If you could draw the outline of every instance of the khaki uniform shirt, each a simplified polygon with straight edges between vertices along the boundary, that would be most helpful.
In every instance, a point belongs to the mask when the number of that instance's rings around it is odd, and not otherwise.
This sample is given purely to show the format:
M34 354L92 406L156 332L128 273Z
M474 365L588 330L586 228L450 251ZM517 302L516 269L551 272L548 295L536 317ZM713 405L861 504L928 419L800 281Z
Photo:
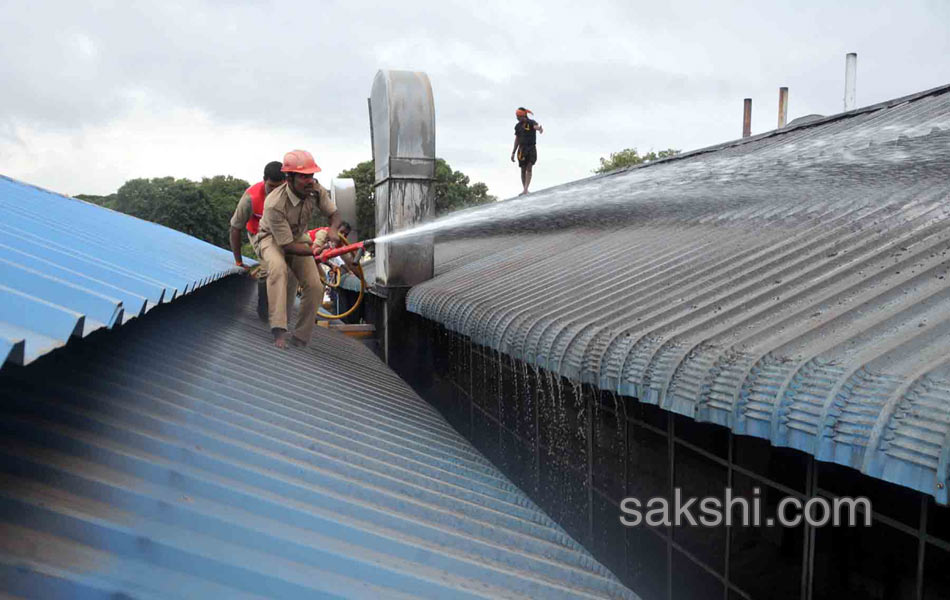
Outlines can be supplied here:
M263 216L260 222L260 229L257 242L262 243L271 236L279 247L298 241L311 242L306 231L314 209L318 208L324 216L329 217L337 210L327 190L315 182L315 194L304 198L299 198L286 182L275 189L265 198Z

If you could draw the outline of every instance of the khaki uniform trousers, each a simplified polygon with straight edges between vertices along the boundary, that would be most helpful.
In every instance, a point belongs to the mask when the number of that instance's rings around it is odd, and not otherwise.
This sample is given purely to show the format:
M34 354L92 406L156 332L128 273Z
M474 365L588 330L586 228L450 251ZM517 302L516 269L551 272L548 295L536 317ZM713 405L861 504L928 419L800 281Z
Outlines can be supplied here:
M248 238L251 245L260 264L258 271L259 277L262 279L266 279L267 274L266 267L262 261L262 253L258 241L258 234L252 234L248 233Z
M300 284L303 292L297 322L293 332L294 337L305 343L309 343L318 311L323 301L324 289L319 277L316 264L311 255L302 256L286 255L281 247L276 244L273 236L269 236L260 241L261 258L267 270L267 290L270 328L288 329L289 312L286 305L294 299L288 285L293 275ZM309 237L305 234L295 241L310 243Z
M263 260L263 256L258 242L259 236L256 234L249 234L249 240L259 262L259 267L257 273L257 277L259 281L265 281L267 278L267 267ZM287 279L287 295L286 312L288 319L292 313L296 297L297 285L297 281L292 272Z

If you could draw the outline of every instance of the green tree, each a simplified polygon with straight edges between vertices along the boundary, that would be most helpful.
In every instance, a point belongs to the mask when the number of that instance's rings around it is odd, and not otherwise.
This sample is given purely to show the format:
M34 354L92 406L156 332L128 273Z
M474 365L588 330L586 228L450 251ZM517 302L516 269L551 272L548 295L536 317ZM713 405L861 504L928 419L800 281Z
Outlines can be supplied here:
M229 221L238 200L249 185L246 181L230 176L219 175L211 178L203 178L200 182L170 177L132 179L123 184L116 193L104 196L78 194L76 198L90 202L183 232L223 248L229 248Z
M484 204L496 201L496 197L489 195L487 185L480 183L470 184L470 177L459 171L454 171L448 163L442 159L436 159L435 184L435 212L437 217L462 208Z
M228 247L229 220L237 201L248 186L248 182L229 176L218 176L204 179L199 183L189 180L170 177L128 180L116 193L104 196L78 194L77 198L172 228L224 248Z
M101 206L108 208L113 208L115 201L116 195L115 193L105 196L91 195L81 194L74 196L75 198Z
M628 148L617 152L611 153L609 158L600 157L600 167L594 170L594 173L605 173L619 169L637 165L647 162L667 158L679 154L680 150L670 148L666 150L662 150L658 152L650 151L640 156L636 148Z
M203 178L197 186L199 191L208 199L214 213L213 222L217 224L213 238L206 241L225 248L229 247L229 222L238 201L250 184L246 181L229 175L227 176L220 175L210 178Z
M127 182L117 191L114 206L115 210L172 228L222 247L227 247L227 221L222 222L218 217L211 201L195 182L185 179L176 179L172 177L149 179L134 179Z
M494 202L497 198L489 194L487 185L480 182L472 184L469 177L460 171L455 171L444 159L436 159L434 188L436 217L462 208ZM375 221L375 200L373 194L375 175L374 161L361 162L355 167L341 172L339 178L353 178L356 189L357 217L357 227L364 239L370 239L376 236Z

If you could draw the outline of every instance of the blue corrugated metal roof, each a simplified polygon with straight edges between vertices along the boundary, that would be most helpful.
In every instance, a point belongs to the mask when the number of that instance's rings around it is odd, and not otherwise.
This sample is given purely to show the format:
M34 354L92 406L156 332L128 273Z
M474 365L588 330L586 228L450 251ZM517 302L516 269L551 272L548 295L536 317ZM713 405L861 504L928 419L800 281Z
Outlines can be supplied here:
M0 366L9 361L23 365L67 343L72 336L83 337L96 330L118 326L164 302L169 301L237 270L229 252L179 232L88 203L31 186L0 175L0 208L4 215L4 238L0 243Z
M356 341L318 327L310 348L278 351L255 314L253 282L237 276L218 283L116 331L94 336L26 367L9 366L0 373L0 579L8 592L34 597L363 597L431 597L636 598L526 497L371 352Z
M950 478L950 86L862 110L696 152L677 159L580 181L466 213L456 224L459 230L515 230L507 236L479 240L476 254L467 240L443 241L436 248L437 265L452 259L453 267L409 292L408 308L476 341L548 370L745 434L761 437L932 495L946 505Z

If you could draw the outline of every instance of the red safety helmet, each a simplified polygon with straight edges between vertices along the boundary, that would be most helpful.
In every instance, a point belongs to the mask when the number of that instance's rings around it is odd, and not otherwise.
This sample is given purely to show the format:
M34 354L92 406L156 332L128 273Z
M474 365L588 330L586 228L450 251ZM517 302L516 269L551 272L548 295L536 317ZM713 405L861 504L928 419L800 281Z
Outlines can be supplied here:
M312 155L308 152L304 150L294 150L284 155L281 172L301 173L302 174L313 174L321 171L321 168L316 164Z

